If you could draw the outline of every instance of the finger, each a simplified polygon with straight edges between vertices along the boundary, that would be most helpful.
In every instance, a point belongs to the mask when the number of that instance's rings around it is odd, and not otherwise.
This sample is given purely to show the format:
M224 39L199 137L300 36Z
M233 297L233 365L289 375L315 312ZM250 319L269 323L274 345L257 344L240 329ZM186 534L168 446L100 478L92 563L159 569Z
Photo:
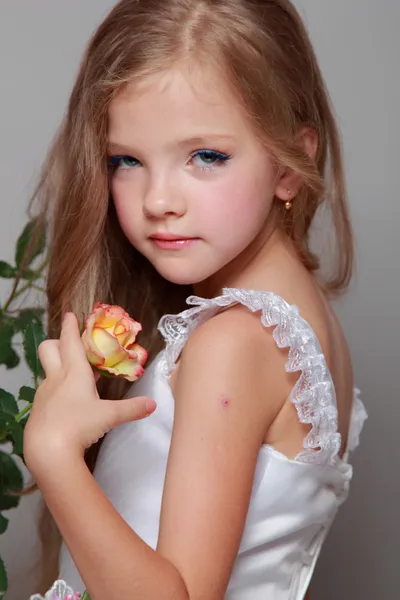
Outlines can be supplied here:
M60 338L60 353L62 364L66 366L76 365L80 363L84 365L87 364L86 354L82 343L77 319L74 313L66 313L63 320Z
M136 398L125 399L117 401L102 401L107 403L106 409L109 413L108 427L111 429L124 423L139 420L145 418L155 411L157 405L153 399L146 397L134 397Z
M60 355L60 344L59 340L53 339L49 339L44 341L39 345L38 349L38 353L40 361L45 372L46 377L57 372L61 370L62 366L62 363Z

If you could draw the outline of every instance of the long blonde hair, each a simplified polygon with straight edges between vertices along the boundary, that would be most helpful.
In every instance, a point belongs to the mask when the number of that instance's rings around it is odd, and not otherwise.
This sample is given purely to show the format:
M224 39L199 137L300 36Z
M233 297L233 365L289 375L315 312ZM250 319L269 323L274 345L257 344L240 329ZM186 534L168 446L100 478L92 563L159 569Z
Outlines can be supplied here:
M109 105L117 93L127 84L172 66L183 59L213 61L232 85L256 130L278 163L300 173L304 183L289 217L276 205L281 226L294 242L301 258L309 270L316 271L320 263L309 247L310 226L319 206L324 203L330 208L339 251L334 275L325 285L332 292L343 290L350 280L353 256L352 235L347 206L339 136L323 79L306 30L297 12L289 0L120 0L94 34L84 55L63 123L50 151L34 200L38 201L43 220L50 224L49 268L47 285L49 336L59 336L61 314L68 309L82 317L88 313L96 300L119 304L142 322L144 331L140 340L153 356L161 346L156 324L163 313L182 310L189 289L164 281L147 260L130 245L120 228L110 196L109 176L107 164L107 130ZM306 125L317 132L319 142L316 160L312 161L295 143L296 132ZM45 550L41 587L43 592L57 576L57 551ZM126 389L125 385L107 380L100 391L103 397L121 398ZM47 510L42 520L43 538L58 538L57 531ZM99 447L98 443L88 451L86 459L93 470Z

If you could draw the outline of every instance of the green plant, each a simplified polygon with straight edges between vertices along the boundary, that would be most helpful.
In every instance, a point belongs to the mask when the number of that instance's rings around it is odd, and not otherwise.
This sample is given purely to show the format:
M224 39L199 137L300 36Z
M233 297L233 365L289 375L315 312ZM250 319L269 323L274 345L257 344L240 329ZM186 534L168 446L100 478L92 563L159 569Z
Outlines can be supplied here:
M25 306L30 291L35 290L43 294L43 278L46 266L45 252L46 248L46 234L36 217L27 223L17 241L15 252L14 265L0 260L0 278L12 281L11 290L5 302L0 304L0 364L7 369L12 369L18 366L23 355L32 375L32 386L23 385L19 390L17 399L12 393L0 388L0 535L7 530L9 521L3 513L8 510L17 508L21 499L20 493L24 485L22 472L18 463L20 459L24 462L23 449L23 434L36 389L43 375L37 352L38 345L45 337L43 322L44 314L43 306ZM8 587L7 572L3 561L0 556L0 600L4 597ZM24 404L22 410L19 402Z

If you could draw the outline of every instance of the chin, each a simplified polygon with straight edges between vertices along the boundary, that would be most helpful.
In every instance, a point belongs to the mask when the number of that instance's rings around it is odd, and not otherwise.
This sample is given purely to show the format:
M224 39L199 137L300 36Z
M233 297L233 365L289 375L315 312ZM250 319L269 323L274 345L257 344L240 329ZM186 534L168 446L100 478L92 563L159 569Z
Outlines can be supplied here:
M154 265L159 274L165 279L170 282L177 285L194 285L202 282L209 278L214 272L209 269L202 268L198 269L192 268L185 269L181 268L163 268L158 265Z

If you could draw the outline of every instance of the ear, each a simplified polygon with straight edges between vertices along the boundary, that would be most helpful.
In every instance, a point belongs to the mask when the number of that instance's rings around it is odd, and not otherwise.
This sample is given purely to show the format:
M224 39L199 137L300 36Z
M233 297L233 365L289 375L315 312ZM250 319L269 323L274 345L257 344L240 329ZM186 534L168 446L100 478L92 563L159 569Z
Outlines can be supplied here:
M275 196L285 202L291 202L298 193L303 183L301 175L288 168L287 169L283 169L275 191ZM296 141L300 149L309 156L311 160L315 160L318 148L318 136L315 130L304 126L298 133L296 137Z

